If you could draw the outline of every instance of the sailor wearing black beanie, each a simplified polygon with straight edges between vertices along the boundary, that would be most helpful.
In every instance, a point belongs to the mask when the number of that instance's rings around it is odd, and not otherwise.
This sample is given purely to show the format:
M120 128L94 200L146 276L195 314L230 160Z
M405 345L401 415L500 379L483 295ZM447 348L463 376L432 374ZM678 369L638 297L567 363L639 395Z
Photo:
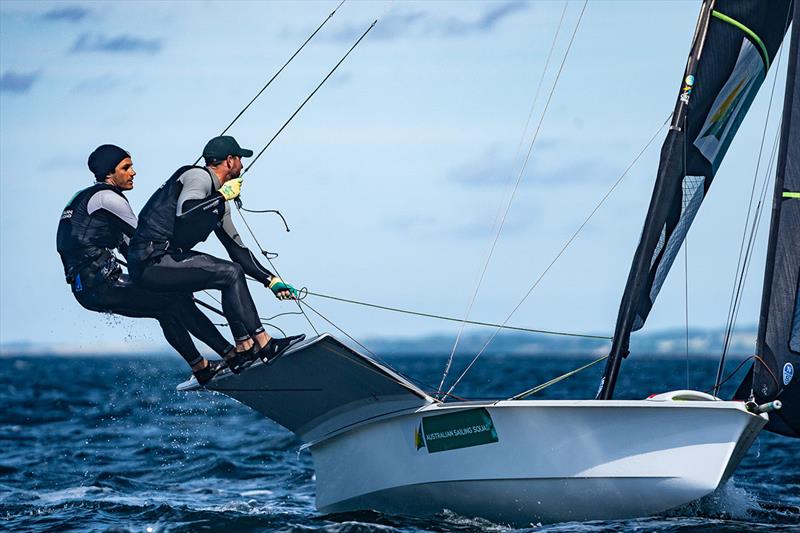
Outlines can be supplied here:
M88 159L88 167L95 177L96 181L100 182L105 181L108 175L114 172L118 164L123 160L130 157L129 153L118 146L110 144L106 144L98 147L91 153Z
M234 346L227 341L195 304L191 292L153 292L131 283L111 250L116 248L119 253L127 258L128 243L136 228L138 221L123 193L132 189L135 172L130 154L118 146L107 144L96 148L88 158L88 166L98 182L76 193L62 212L57 230L56 245L62 260L66 280L79 304L88 310L131 317L148 317L157 319L168 342L186 361L202 384L206 383L222 368L221 361L210 363L200 354L192 340L192 334L222 356L233 354Z

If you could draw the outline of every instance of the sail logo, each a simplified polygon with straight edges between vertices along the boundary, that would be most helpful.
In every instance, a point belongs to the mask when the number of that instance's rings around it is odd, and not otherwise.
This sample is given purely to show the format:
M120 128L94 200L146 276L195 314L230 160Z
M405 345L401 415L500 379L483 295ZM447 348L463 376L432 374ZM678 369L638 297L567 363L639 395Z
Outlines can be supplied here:
M786 363L783 368L783 385L785 386L789 384L792 379L794 375L794 369L792 363Z
M714 101L699 134L694 143L703 156L711 163L715 173L766 75L764 63L759 52L749 40L744 39L737 61L731 74Z

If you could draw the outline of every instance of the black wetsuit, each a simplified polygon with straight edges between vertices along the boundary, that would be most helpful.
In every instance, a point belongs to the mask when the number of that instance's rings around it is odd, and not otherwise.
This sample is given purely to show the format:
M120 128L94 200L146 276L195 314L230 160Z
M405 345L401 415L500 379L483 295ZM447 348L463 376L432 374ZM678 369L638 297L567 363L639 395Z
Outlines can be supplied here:
M153 195L140 213L138 226L131 240L129 256L130 272L135 281L150 289L160 291L197 291L205 289L217 289L221 291L223 310L236 341L247 339L264 331L246 283L245 273L267 285L274 275L263 267L243 244L232 222L229 208L224 198L217 191L221 185L216 175L207 167L185 166L178 169ZM206 240L211 232L215 233L225 248L233 262L191 250L199 243Z
M82 306L92 311L113 313L125 316L154 318L158 320L168 342L191 366L203 360L191 338L189 332L222 356L234 348L192 301L190 293L167 293L151 291L132 284L110 250L116 248L125 256L127 252L129 239L133 234L138 221L119 188L103 183L98 183L77 193L62 212L57 233L57 248L63 263L67 282L72 286L74 296Z

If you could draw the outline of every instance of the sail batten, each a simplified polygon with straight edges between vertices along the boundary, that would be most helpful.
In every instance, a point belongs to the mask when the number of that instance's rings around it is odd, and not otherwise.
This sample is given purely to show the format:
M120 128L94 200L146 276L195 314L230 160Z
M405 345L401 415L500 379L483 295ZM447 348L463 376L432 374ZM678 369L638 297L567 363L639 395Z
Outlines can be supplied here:
M652 195L639 244L634 256L618 314L613 343L598 397L608 399L612 397L621 359L627 356L631 333L643 327L679 251L736 133L764 81L786 31L792 0L755 1L751 0L706 0L702 5L697 31L682 80L670 130L664 142Z

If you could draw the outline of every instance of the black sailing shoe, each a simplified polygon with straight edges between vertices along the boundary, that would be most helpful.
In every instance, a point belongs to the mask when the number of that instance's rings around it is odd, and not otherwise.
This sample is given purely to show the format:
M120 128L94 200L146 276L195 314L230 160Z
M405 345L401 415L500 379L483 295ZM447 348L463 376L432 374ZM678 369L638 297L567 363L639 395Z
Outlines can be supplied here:
M250 349L240 352L235 352L234 356L225 359L227 366L234 374L238 374L251 365L255 361L258 359L258 355L255 343Z
M204 386L208 383L220 372L226 367L226 362L219 360L209 360L207 365L203 368L197 371L193 371L193 375L201 386Z
M266 364L270 363L289 348L305 339L305 334L304 334L282 338L272 338L268 341L267 345L258 351L257 356Z

